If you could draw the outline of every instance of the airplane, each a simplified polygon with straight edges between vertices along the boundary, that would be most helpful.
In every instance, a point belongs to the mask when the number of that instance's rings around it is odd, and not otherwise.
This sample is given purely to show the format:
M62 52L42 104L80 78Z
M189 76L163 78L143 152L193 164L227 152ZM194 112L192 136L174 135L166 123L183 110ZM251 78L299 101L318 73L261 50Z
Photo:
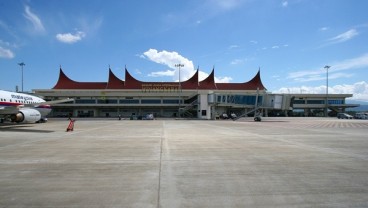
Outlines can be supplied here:
M0 90L0 123L2 123L6 120L10 120L11 122L22 123L34 123L39 122L46 121L45 117L51 112L51 106L49 105L71 101L74 99L67 99L51 101L46 101L41 98L36 96L22 93Z

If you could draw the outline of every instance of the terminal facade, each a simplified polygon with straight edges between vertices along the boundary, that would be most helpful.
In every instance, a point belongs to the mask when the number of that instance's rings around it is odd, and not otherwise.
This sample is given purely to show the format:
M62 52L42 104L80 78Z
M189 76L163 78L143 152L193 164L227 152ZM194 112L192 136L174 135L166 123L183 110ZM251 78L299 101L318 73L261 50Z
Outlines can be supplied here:
M252 115L255 111L261 112L263 116L293 116L297 110L303 116L325 116L326 112L333 114L339 112L344 112L346 108L357 106L345 104L346 98L353 96L351 94L275 94L268 92L262 82L259 70L253 78L247 82L239 83L215 83L214 69L202 82L198 78L198 70L190 79L180 82L145 82L135 79L125 68L125 80L120 79L109 69L108 82L80 82L70 79L60 67L59 77L53 89L36 89L32 91L48 100L55 100L73 97L74 101L54 105L50 116L55 117L71 116L76 117L139 117L148 114L152 114L156 117L182 117L204 119L215 119L225 115Z

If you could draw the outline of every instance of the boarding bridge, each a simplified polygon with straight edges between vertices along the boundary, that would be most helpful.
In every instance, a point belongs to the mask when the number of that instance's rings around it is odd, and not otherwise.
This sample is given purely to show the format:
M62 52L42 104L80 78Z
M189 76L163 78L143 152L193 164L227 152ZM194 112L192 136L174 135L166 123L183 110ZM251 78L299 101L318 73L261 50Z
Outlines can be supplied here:
M209 104L212 106L213 112L219 114L236 112L238 118L254 114L255 116L259 116L262 114L268 115L268 111L288 111L292 109L293 96L286 94L270 94L264 93L236 95L237 94L219 94L209 94Z

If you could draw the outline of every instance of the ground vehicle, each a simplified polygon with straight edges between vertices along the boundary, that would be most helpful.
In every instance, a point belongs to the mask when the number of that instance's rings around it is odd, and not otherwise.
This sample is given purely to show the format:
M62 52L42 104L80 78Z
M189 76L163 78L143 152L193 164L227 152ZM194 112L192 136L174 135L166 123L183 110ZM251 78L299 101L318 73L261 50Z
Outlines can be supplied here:
M338 113L337 116L338 119L351 119L354 117L346 113Z
M356 113L354 116L355 119L368 119L368 113Z
M231 118L234 119L238 116L234 113L231 113Z
M225 113L224 113L220 115L220 118L223 119L229 119L228 115Z
M151 113L150 113L146 115L144 119L145 120L154 120L154 115Z

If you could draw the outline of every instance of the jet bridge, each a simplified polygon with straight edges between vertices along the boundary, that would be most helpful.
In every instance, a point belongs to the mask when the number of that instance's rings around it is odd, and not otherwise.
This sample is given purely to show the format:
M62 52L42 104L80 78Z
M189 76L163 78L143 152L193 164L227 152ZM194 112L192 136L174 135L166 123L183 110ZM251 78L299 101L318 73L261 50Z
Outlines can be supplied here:
M211 103L213 111L219 114L226 113L230 113L236 112L237 115L236 120L242 117L246 117L250 115L254 115L255 121L261 121L262 114L268 114L268 111L275 111L273 110L282 111L287 111L292 110L293 96L286 94L266 94L268 93L246 94L241 95L237 94L230 94L226 95L225 94L214 94L210 94L211 99L207 99L213 103Z

